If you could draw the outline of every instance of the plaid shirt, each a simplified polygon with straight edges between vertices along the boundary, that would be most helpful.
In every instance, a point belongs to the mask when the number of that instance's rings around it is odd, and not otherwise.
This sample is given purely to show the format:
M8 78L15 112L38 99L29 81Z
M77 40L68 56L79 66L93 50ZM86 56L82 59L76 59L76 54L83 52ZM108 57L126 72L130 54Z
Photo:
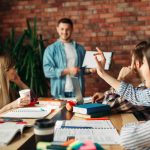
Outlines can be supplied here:
M114 89L112 88L110 88L110 90L105 92L104 97L105 95L103 102L104 103L110 105L112 113L126 113L130 112L134 113L137 118L140 116L141 117L145 120L149 120L150 118L150 106L141 106L135 105L128 101L122 96L118 95ZM143 89L145 89L145 86L142 84L137 87L142 90Z

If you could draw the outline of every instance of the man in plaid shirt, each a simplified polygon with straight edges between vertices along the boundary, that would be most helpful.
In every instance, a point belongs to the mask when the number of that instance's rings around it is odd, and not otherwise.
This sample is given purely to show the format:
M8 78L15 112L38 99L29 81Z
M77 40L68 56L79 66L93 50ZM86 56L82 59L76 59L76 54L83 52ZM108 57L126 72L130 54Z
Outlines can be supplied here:
M102 100L104 104L107 104L111 106L111 109L112 113L123 113L130 112L134 113L134 115L138 118L136 119L143 120L149 120L150 118L150 107L148 106L140 106L132 103L126 100L123 96L119 96L113 88L109 88L111 89L109 90L104 93L95 93L93 96L93 102L102 102ZM139 77L136 71L136 68L131 67L134 66L135 60L132 59L131 66L127 67L123 67L120 72L118 78L118 80L123 81L125 81L133 84L133 82L135 78L136 77L134 76ZM141 61L142 64L142 51L143 49L147 44L148 43L144 42L141 44L136 46L135 51L133 51L132 56L133 59L133 55L136 60L137 60ZM140 82L142 81L143 83L138 86L137 85L137 89L141 89L141 90L145 88L144 83L140 77Z

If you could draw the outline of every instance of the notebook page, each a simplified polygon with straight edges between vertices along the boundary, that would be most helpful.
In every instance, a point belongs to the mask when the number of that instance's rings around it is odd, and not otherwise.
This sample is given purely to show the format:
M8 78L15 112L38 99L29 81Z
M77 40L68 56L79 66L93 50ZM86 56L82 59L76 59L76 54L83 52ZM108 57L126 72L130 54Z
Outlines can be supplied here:
M23 128L26 126L32 126L30 125L22 124L18 124L10 122L6 122L4 123L0 123L0 145L4 145L10 143L10 142L16 134L18 132L20 132L22 135Z
M85 57L83 63L83 65L81 66L88 68L96 68L97 64L96 66L96 62L93 55L98 52L96 51L86 51ZM103 52L106 59L105 70L108 70L111 62L112 52ZM100 59L99 56L98 59Z
M76 139L82 141L90 140L94 142L96 142L100 144L119 144L120 140L119 139L119 135L117 131L113 125L110 120L65 120L61 121L57 121L55 125L55 128L54 141L65 141L71 137L72 139L73 137Z
M77 127L87 127L96 128L100 128L104 129L102 128L110 129L114 128L114 127L110 120L91 120L93 121L89 120L67 120L63 121L57 121L56 123L56 127L58 123L60 128L61 127L60 125L64 126Z
M47 107L23 107L25 108L20 108L13 110L10 111L1 115L0 115L1 117L10 118L42 118L47 116L51 111L51 109Z
M90 141L95 142L101 144L119 144L119 135L115 129L84 129L80 128L82 129L68 128L63 128L55 130L54 139L54 141L63 141L61 142L68 140L70 137L80 141L83 142L87 140L92 140Z

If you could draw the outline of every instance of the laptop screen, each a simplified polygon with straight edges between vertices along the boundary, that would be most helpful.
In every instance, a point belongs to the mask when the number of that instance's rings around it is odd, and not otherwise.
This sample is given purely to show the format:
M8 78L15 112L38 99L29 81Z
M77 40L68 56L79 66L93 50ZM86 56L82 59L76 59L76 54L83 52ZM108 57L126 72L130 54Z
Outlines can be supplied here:
M77 77L71 77L73 86L76 99L78 104L83 104L84 100L83 102L83 98L80 85L79 80Z

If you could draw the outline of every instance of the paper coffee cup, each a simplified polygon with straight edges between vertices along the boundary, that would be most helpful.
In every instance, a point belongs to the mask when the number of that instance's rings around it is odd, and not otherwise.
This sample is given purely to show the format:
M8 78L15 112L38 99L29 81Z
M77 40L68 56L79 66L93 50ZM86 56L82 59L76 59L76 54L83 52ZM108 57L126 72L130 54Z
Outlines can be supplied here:
M30 92L32 91L29 89L23 89L25 90L20 90L19 93L20 97L23 98L26 96L30 98L31 96Z

